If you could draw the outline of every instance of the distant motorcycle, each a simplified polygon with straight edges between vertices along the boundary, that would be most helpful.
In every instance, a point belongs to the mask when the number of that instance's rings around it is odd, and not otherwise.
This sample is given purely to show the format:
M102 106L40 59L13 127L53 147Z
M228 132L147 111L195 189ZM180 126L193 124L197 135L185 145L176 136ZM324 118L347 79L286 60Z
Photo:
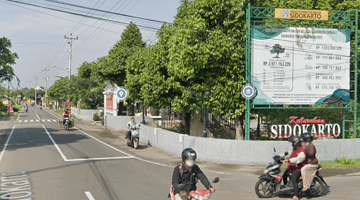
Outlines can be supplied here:
M125 141L128 146L131 146L135 148L136 149L138 149L139 145L139 130L136 128L132 128L130 129L131 133L131 138L125 138Z
M67 131L69 131L69 130L71 123L71 122L68 115L64 115L64 126Z
M263 198L267 198L271 197L276 194L291 194L295 191L291 181L292 174L289 170L288 175L290 179L286 185L281 185L282 180L282 176L279 175L281 171L280 168L282 166L284 158L289 152L285 152L284 156L277 155L273 157L274 162L269 164L264 171L264 175L260 176L258 181L255 186L255 191L258 197ZM319 174L322 169L321 165L319 165L315 176L312 183L308 194L312 197L318 197L322 195L324 191L324 183L327 187L327 185L322 176ZM299 178L298 185L299 191L301 191L303 187L302 177ZM276 152L275 147L273 152Z

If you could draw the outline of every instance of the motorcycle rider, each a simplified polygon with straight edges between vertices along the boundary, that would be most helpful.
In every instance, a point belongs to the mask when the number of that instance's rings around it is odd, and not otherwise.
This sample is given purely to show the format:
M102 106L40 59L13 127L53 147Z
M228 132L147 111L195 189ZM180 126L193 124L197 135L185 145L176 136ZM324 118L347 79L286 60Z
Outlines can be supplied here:
M28 105L26 103L25 108L26 112L28 109Z
M303 178L303 191L307 191L310 187L313 179L316 173L318 166L318 160L316 157L316 150L315 146L312 142L313 140L313 136L311 133L307 132L308 133L303 133L301 136L303 140L304 146L304 148L306 152L306 157L307 163L301 170L301 174Z
M284 160L283 162L288 163L288 170L292 172L292 176L291 180L294 188L294 196L290 199L288 200L298 200L299 198L299 191L298 184L297 182L301 175L301 169L306 163L306 154L305 150L301 144L302 143L301 138L297 136L294 136L289 138L289 142L291 142L293 147L293 150L289 159Z
M65 108L64 111L63 115L62 113L63 121L63 126L65 124L65 120L64 116L67 115L68 115L69 120L71 117L70 113L69 113L68 109Z
M128 130L126 134L126 139L131 139L131 129L139 129L141 128L137 126L139 125L135 122L135 118L133 117L131 117L131 121L127 123Z
M205 186L206 189L211 191L214 194L215 190L210 183L206 176L201 170L195 163L195 161L197 157L196 151L190 148L187 148L183 150L182 155L182 162L180 165L176 166L173 173L172 182L173 191L175 195L175 199L178 200L186 200L189 192L191 191L195 191L196 187L197 179L200 179L201 183ZM186 184L185 188L184 188L180 190L178 187L179 184Z

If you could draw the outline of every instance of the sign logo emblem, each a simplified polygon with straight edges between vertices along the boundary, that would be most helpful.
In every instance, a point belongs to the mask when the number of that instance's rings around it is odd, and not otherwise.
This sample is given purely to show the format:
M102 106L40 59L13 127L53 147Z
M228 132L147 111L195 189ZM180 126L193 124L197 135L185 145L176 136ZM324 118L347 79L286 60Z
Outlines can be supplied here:
M118 89L116 93L116 98L117 96L118 100L124 100L128 98L128 92L126 88L122 87Z
M251 84L247 84L243 86L242 89L242 96L246 99L253 99L257 94L257 90L255 86Z
M289 10L283 10L283 16L284 18L288 18L289 16Z

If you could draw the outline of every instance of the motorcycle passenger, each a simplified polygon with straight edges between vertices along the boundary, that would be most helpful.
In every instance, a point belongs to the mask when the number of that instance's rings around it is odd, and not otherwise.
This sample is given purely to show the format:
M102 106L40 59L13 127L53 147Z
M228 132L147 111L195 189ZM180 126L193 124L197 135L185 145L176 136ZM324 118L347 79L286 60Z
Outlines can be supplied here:
M69 112L68 113L68 109L64 109L64 113L62 114L63 120L63 126L65 124L65 120L64 116L67 115L70 120L71 116Z
M289 138L289 142L291 142L293 147L293 149L290 158L283 161L284 163L288 162L288 171L292 171L292 175L291 179L294 189L294 197L288 200L298 200L299 194L299 190L297 181L298 181L301 175L301 169L306 163L306 153L302 145L301 144L301 138L297 136L294 136Z
M173 174L172 181L172 185L175 197L176 200L186 200L189 192L197 190L196 183L199 178L201 182L205 187L205 188L213 193L215 192L215 190L210 183L206 176L201 170L195 163L197 156L196 151L190 148L185 148L182 153L182 163L175 168ZM180 189L178 188L179 184L186 184L185 188Z
M131 121L129 122L128 122L127 126L128 130L126 134L126 139L131 139L131 129L139 129L141 128L137 126L139 125L135 122L135 118L133 117L131 117Z
M303 178L303 191L307 191L310 187L317 170L318 166L318 160L316 157L316 149L314 144L312 143L313 139L313 135L310 133L304 133L303 132L302 137L304 144L304 148L306 152L306 157L307 163L301 170L301 174Z

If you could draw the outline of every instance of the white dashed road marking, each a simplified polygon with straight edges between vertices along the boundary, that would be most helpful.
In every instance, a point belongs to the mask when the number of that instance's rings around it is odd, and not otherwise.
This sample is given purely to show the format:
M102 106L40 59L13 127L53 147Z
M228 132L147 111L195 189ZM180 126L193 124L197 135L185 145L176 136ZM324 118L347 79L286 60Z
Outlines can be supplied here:
M51 122L51 120L49 119L46 121Z
M53 122L57 122L54 118L53 121Z
M30 122L34 122L34 120L30 120Z
M95 200L91 193L89 191L85 191L85 193L89 200Z
M39 122L39 120L36 120L36 122Z
M24 122L28 122L28 120L24 120Z
M22 122L22 120L19 120L19 122Z

